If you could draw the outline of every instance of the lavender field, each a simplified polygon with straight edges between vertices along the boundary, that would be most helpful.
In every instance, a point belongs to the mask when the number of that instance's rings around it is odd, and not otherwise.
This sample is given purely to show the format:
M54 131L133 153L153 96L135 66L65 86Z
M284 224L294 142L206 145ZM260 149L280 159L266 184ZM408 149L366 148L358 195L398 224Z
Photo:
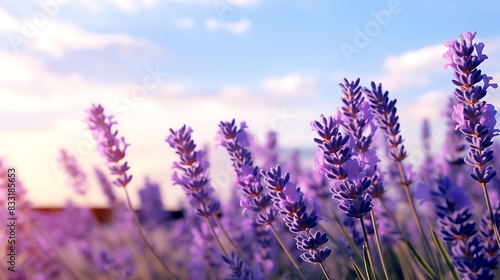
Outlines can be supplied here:
M213 187L207 150L198 144L196 132L188 124L165 131L165 147L176 153L175 162L165 162L165 170L171 166L173 187L147 180L140 191L140 210L135 210L131 204L129 185L134 182L133 167L142 163L127 160L127 149L131 144L119 129L121 124L100 104L89 105L84 121L107 168L96 167L91 174L82 171L76 156L62 148L58 163L65 172L69 188L78 196L86 196L88 177L96 177L110 210L105 220L100 220L87 208L68 203L61 211L46 214L35 211L27 197L22 178L8 161L0 165L3 210L1 214L8 228L1 236L3 261L0 279L495 279L498 274L500 214L499 144L494 142L500 131L496 126L496 109L489 101L488 92L497 87L495 80L480 68L488 62L487 46L475 39L476 32L463 32L459 38L446 41L443 63L451 78L449 99L446 108L445 145L432 153L430 137L432 128L425 119L420 127L420 142L426 153L421 166L413 166L406 161L412 151L405 148L405 138L401 131L397 101L383 84L356 79L340 81L337 97L343 105L309 122L315 136L309 140L317 147L313 163L303 167L299 150L285 156L280 151L280 134L269 130L264 144L259 144L247 129L253 124L234 119L222 120L213 130L213 145L224 151L231 170L230 197L224 201ZM186 194L180 215L174 216L164 208L160 193L178 187Z
M500 64L500 3L486 3L397 0L356 2L343 1L181 0L34 0L30 1L4 1L0 9L0 280L134 279L215 280L358 279L362 280L405 279L500 279L500 127L498 123Z

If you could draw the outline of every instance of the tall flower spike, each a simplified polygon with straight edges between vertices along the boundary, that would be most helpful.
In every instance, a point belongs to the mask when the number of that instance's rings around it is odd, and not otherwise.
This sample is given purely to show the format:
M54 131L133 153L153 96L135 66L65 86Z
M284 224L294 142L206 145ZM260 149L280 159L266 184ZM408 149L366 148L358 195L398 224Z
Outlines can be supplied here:
M396 164L400 178L399 183L403 188L414 219L420 234L424 241L424 247L427 257L433 259L429 243L418 214L410 189L411 184L413 183L412 178L411 166L403 164L403 160L407 157L407 153L403 144L404 140L401 134L399 119L397 112L396 105L397 99L389 100L389 91L382 91L382 84L376 85L375 82L371 82L371 89L363 87L363 91L368 100L370 107L378 126L384 133L387 138L387 143L386 147L390 148L389 156L391 160ZM433 260L434 268L436 268L435 260Z
M128 145L123 137L119 138L118 135L118 131L112 129L116 123L111 116L106 116L104 113L104 108L100 105L92 105L89 111L89 115L87 121L88 127L93 133L94 138L97 142L98 148L102 156L107 160L109 169L112 175L116 175L117 178L112 182L119 187L126 187L132 178L132 175L128 175L127 172L130 168L127 162L120 163L125 156Z
M263 225L272 223L275 219L277 214L271 205L271 197L260 181L259 169L253 165L252 155L247 148L249 144L247 135L245 131L246 125L243 121L238 129L234 119L230 122L220 122L219 127L219 131L217 135L218 144L225 147L233 162L233 166L238 178L238 184L243 194L241 198L240 205L244 208L244 212L248 211L256 213L256 222Z
M208 166L208 162L204 160L204 152L200 150L195 151L196 147L195 143L191 138L192 128L184 126L176 131L170 128L170 134L165 141L176 151L180 158L179 162L174 162L173 167L181 172L174 172L173 176L174 184L181 185L185 192L191 205L195 208L196 215L203 217L209 217L219 212L220 202L212 196L213 189L210 185L206 173Z
M162 265L170 276L175 279L178 279L168 266L158 254L148 241L142 229L138 218L132 206L129 193L126 187L130 182L133 176L127 174L127 172L130 168L127 162L121 163L126 154L126 150L129 145L125 141L124 137L118 138L118 131L112 129L116 123L111 116L106 116L104 113L104 108L100 105L93 105L88 111L89 115L87 119L88 127L92 132L94 139L102 156L106 158L111 174L116 176L116 180L112 182L117 186L122 187L125 193L128 207L134 220L134 223L140 235L142 240L148 249Z
M323 166L321 167L328 178L334 181L334 186L331 190L333 197L340 202L339 208L350 217L362 217L370 212L372 208L371 199L370 195L366 191L372 182L367 177L363 176L364 172L361 172L361 167L365 165L352 156L356 154L353 150L357 142L356 139L349 134L344 137L339 131L340 125L346 125L346 121L342 121L342 116L340 112L336 116L327 118L321 115L321 121L315 121L311 123L312 129L316 131L319 137L314 139L322 151L316 155Z
M264 225L270 229L292 263L301 275L305 277L297 262L283 242L273 225L273 223L276 219L278 212L272 205L272 197L265 187L261 183L261 175L258 168L253 165L252 155L247 148L249 146L248 137L245 131L246 125L243 121L239 129L235 124L234 118L231 122L220 122L219 126L219 130L216 136L219 145L225 147L233 162L233 166L237 176L237 184L240 188L243 194L241 198L240 205L244 208L242 213L250 212L258 225ZM258 243L260 247L271 246L269 242Z
M355 81L349 82L346 78L343 84L339 84L343 92L342 103L345 105L342 107L343 115L343 125L348 133L354 138L355 142L353 150L353 160L357 161L358 173L357 180L358 188L362 185L362 181L370 181L366 194L361 193L360 195L364 195L370 199L363 199L363 203L371 199L372 194L380 195L384 192L380 174L376 174L379 160L374 149L371 146L372 140L377 128L372 121L374 117L370 109L370 105L365 101L362 92L361 86L359 84L360 80L359 78Z
M449 61L444 67L451 66L454 71L454 79L451 81L458 87L453 91L459 103L454 106L454 111L452 117L457 123L457 127L465 136L465 141L469 147L468 153L465 162L472 167L472 171L469 176L482 187L484 195L486 206L489 212L497 243L500 247L500 236L491 205L488 192L487 185L496 175L497 171L493 169L492 162L494 155L493 151L491 147L493 143L492 138L499 135L499 130L495 128L496 122L495 116L496 111L493 105L480 100L486 96L488 88L497 88L497 84L491 83L492 77L482 74L478 67L487 57L483 53L484 43L473 43L476 33L466 32L461 37L461 43L454 40L444 43L448 50L443 56ZM483 85L478 85L481 81Z
M372 111L379 126L388 137L387 143L393 148L390 153L391 159L397 162L400 162L407 157L407 155L403 143L404 140L400 134L400 128L399 117L397 116L396 99L389 101L389 92L387 91L383 92L381 83L377 86L373 81L371 84L371 89L363 88L363 91L368 98Z
M450 243L451 247L450 255L453 263L463 279L492 279L489 270L496 268L496 261L488 258L484 246L477 234L476 224L473 219L472 206L464 189L456 186L449 177L436 178L436 184L437 190L427 190L427 194L423 196L423 200L430 200L434 201L437 211L440 237L444 241ZM426 188L422 184L421 188ZM419 192L423 193L423 189Z
M112 209L116 206L117 200L115 195L111 184L105 174L101 170L96 167L95 166L94 171L95 175L98 181L102 191L106 197L108 202Z
M319 219L321 219L319 206L316 201L309 201L313 209L308 212L308 204L304 199L304 195L294 183L289 182L290 176L288 172L282 175L280 164L268 171L261 170L261 173L266 183L267 187L273 195L274 206L284 218L285 223L291 232L297 234L296 241L297 248L306 252L300 255L304 261L322 266L323 270L326 274L322 264L331 253L331 249L322 246L328 242L328 238L326 233L317 232L313 233L312 229L317 227Z
M85 194L88 188L86 184L86 176L81 169L77 161L76 157L70 154L65 150L61 148L60 153L59 162L61 166L65 171L70 178L72 186L78 194L83 195Z
M457 123L456 128L460 130L465 136L465 140L469 147L469 151L465 161L468 165L472 166L472 173L469 175L480 184L485 184L495 177L496 172L492 167L490 163L493 158L493 150L490 148L493 143L492 138L498 135L499 130L495 129L496 122L495 118L496 112L494 106L480 100L486 96L488 87L497 88L497 84L490 83L492 78L482 73L477 67L488 57L481 53L484 47L483 43L473 43L476 33L463 33L461 43L454 40L444 43L449 48L445 56L449 61L447 65L453 66L454 74L454 78L452 81L457 87L454 92L459 103L454 106L453 118ZM483 81L483 85L477 85Z

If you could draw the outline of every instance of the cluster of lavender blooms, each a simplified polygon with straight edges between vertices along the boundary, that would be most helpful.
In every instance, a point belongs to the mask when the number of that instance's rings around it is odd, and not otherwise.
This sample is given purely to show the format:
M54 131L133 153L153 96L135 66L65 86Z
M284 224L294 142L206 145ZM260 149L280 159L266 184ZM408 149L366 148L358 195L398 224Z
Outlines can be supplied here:
M194 142L191 138L192 129L188 127L184 126L176 131L170 130L171 134L166 140L172 148L174 148L180 158L179 162L174 162L172 169L180 170L182 173L181 178L176 171L173 176L174 183L182 186L187 196L190 203L196 210L196 215L204 217L208 217L217 214L220 204L218 200L212 196L213 189L210 185L205 173L208 166L208 162L204 160L204 152L200 150L196 151L196 146Z
M16 191L17 233L18 237L16 273L0 269L0 279L331 279L499 279L500 240L497 233L500 220L500 181L496 173L500 168L500 145L494 142L500 131L496 128L495 107L486 100L487 92L498 86L477 68L486 60L483 43L474 43L475 33L464 33L459 41L446 42L446 66L454 70L453 84L457 87L446 108L446 143L444 147L433 147L431 122L425 121L422 126L422 148L425 152L424 164L414 171L406 161L412 151L406 149L395 100L375 82L364 88L360 79L344 80L340 84L340 108L311 122L313 133L310 144L318 148L310 165L303 167L305 161L296 150L290 154L280 149L279 134L271 131L265 143L260 144L252 136L245 122L221 121L216 132L216 145L225 149L232 164L229 201L225 201L217 191L222 188L211 181L207 148L197 149L193 130L187 124L176 130L170 128L166 141L177 158L171 166L173 187L145 178L144 183L133 181L129 166L125 159L128 145L116 129L117 124L101 105L92 105L85 120L96 142L97 149L106 162L107 171L94 166L94 175L108 203L108 213L99 216L90 210L70 202L59 212L41 213L32 208L20 180ZM84 196L91 181L77 157L62 149L58 162L69 178L68 183L78 196ZM178 212L165 211L161 194L180 186L186 195L186 201ZM141 210L132 209L128 192L132 184L140 184ZM0 160L0 189L7 189L6 166ZM7 235L0 231L0 241L6 244ZM125 192L125 199L115 193L118 189ZM8 248L1 246L0 253L6 255ZM5 204L5 198L0 194L0 203ZM165 161L165 171L171 164ZM0 218L8 218L1 211ZM441 154L432 152L441 149Z
M483 43L473 43L476 33L467 32L462 35L462 41L451 40L445 43L449 50L443 55L448 61L445 67L451 67L454 71L454 76L453 83L459 87L455 89L454 93L459 103L454 106L453 118L457 123L457 127L465 136L465 140L469 147L469 151L465 160L467 164L473 167L473 172L469 175L480 184L485 184L491 181L495 176L496 172L490 164L493 158L493 152L489 147L493 144L492 138L498 135L499 130L495 129L496 121L495 117L496 111L493 105L481 100L486 96L488 88L497 88L498 84L490 83L493 78L482 73L477 67L488 58L483 52L484 47ZM476 85L483 81L483 85ZM477 54L473 54L475 50Z
M453 263L463 279L494 279L495 275L491 272L498 267L499 247L495 240L488 213L485 212L481 221L482 230L478 232L477 224L473 218L473 206L467 195L466 190L455 185L449 177L437 178L435 184L437 189L428 191L425 194L421 193L422 202L433 202L437 211L438 223L440 227L439 233L443 241L450 243L451 249L451 256ZM495 209L495 219L499 219L498 213L500 210L497 205Z
M111 174L117 177L113 183L124 188L132 179L132 175L128 175L127 172L130 168L128 162L120 163L121 160L125 158L127 148L130 144L125 143L125 137L118 138L118 130L113 131L113 125L117 124L113 120L113 116L106 116L104 113L104 108L100 105L93 105L89 110L89 116L87 120L88 127L92 132L98 148L101 155L107 160Z
M301 254L300 257L307 262L320 264L324 262L331 253L331 249L327 248L319 248L328 242L327 234L319 231L312 233L311 230L318 226L318 221L322 219L319 204L315 201L308 202L313 208L311 212L307 212L307 203L304 198L304 195L296 185L289 181L291 176L288 172L282 175L281 168L278 164L276 167L266 171L262 170L261 173L265 180L268 188L273 199L275 208L278 209L280 214L284 216L283 220L291 232L298 234L296 238L297 248L306 252Z

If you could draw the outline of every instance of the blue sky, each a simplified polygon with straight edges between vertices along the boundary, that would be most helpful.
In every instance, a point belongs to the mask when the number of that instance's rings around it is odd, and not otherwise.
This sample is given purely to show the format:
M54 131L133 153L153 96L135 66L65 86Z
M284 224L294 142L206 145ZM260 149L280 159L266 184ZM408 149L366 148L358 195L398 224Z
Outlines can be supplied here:
M7 1L0 10L0 111L1 121L0 154L8 164L17 166L31 198L38 205L59 203L73 196L55 163L59 148L65 148L77 155L91 178L92 165L103 165L95 151L83 152L78 150L91 142L83 124L84 111L92 102L101 103L118 119L120 132L131 144L128 159L136 178L130 188L137 190L146 174L166 187L164 195L169 207L176 207L183 195L170 185L170 165L176 157L164 141L170 127L177 128L185 123L193 127L195 141L213 146L218 120L245 120L259 142L267 130L272 129L279 131L280 143L286 149L296 147L309 151L314 150L309 123L321 114L332 115L340 104L339 82L345 77L350 80L360 77L363 85L368 87L372 80L382 82L393 98L397 98L407 145L414 150L418 149L421 118L430 117L434 128L441 128L444 120L440 113L452 90L451 71L444 71L443 42L455 38L465 31L478 31L477 38L486 44L485 52L491 58L481 67L486 73L500 80L500 19L500 3L473 4L469 1L280 1L245 0L189 0L185 1L133 0L52 0L48 1ZM222 151L213 151L213 172L223 172L228 159ZM89 181L92 188L84 203L98 204L103 201L95 182ZM442 135L435 129L435 149L444 143ZM489 96L489 101L500 107L498 90ZM146 78L151 88L140 92Z

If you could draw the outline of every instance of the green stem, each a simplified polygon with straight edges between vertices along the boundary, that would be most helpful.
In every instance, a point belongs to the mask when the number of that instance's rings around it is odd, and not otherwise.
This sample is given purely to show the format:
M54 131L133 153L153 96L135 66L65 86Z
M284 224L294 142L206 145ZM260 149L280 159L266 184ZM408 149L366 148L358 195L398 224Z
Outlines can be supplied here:
M366 227L363 220L363 217L360 217L359 219L360 221L364 236L365 241L368 251L370 251L370 247L367 233Z
M322 262L320 263L319 264L327 280L328 280L332 279L330 278L327 271Z
M396 228L401 235L402 237L405 241L408 240L406 235L402 229L400 228L396 219L389 210L387 206L382 198L380 198L380 201L385 211L389 218L393 223Z
M217 215L213 215L212 217L213 217L216 224L221 230L224 235L235 250L236 252L246 265L250 265L250 264L243 254L239 249L234 242L230 237L220 221L220 220Z
M285 252L285 253L290 260L294 266L298 271L304 279L308 279L305 275L300 268L298 264L285 244L275 229L272 223L267 224L269 225L275 237Z
M363 216L359 218L361 224L365 241L366 245L367 253L368 264L370 267L373 274L375 273L375 269L374 268L371 256L371 252L368 237L366 227L363 220ZM375 280L376 278L373 277L373 275L368 275L368 278Z
M410 187L410 183L408 180L403 168L401 161L398 161L397 163L400 174L402 179L403 187L405 191L406 196L411 209L414 220L416 221L417 227L420 233L424 240L424 249L426 254L434 264L434 267L437 267L436 262L432 253L431 254L430 246L428 241L427 236L424 232L423 227L419 218L418 215L413 199L411 195L409 185Z
M385 262L383 255L382 247L381 244L378 232L377 225L375 217L373 210L370 212L372 223L372 225L374 229L374 232L376 240L377 247L379 255L381 262L382 267L385 279L388 280L389 280L389 278Z
M339 226L342 232L346 238L349 244L357 257L358 257L359 261L363 261L363 258L358 250L357 246L354 243L350 235L345 228L339 218L335 213L333 209L330 206L330 210L335 219Z
M482 183L481 185L483 189L483 191L484 197L489 214L493 229L498 246L500 247L500 236L496 222L496 220L494 216L491 204L489 197L488 191L486 185L486 183Z
M139 220L135 212L132 207L130 197L128 191L126 187L123 187L125 193L128 206L129 210L130 210L134 220L135 225L138 231L143 242L148 249L162 265L165 269L174 279L179 280L179 278L171 271L167 265L158 254L147 240L141 227L140 224Z
M221 251L227 259L230 259L227 253L223 247L210 221L208 217L205 217L206 220L213 235L215 239L217 244Z

